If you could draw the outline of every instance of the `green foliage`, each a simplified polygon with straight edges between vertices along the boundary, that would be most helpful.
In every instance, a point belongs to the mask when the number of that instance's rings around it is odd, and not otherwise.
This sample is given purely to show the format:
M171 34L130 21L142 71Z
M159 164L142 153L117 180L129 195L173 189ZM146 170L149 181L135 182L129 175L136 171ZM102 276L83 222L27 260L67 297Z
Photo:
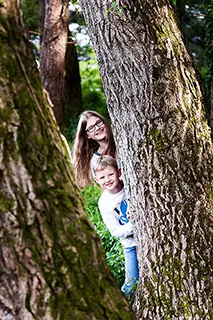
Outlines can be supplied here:
M81 60L79 61L81 80L82 95L83 105L83 110L95 110L101 114L105 117L109 119L109 115L108 115L105 96L102 87L102 82L100 76L98 65L93 51L91 52L92 49L88 47L87 51L84 52L84 58L88 53L90 56L88 60ZM71 119L68 127L63 129L63 133L70 142L74 141L77 126L78 122L78 119Z
M205 59L204 54L205 54L204 49L204 37L205 7L202 0L188 0L186 1L180 0L176 2L176 11L178 15L181 25L182 30L185 35L186 36L189 48L192 53L197 67L198 67L199 71L203 68Z
M34 32L38 32L38 1L30 0L22 0L22 4L23 18L24 23L27 29Z
M88 59L83 59L79 61L81 80L82 95L83 105L83 110L95 110L101 114L105 117L109 119L109 117L107 109L105 96L102 87L102 82L101 80L98 66L93 49L89 46L84 48L85 52L83 54L81 47L81 53L82 57L88 57ZM74 140L77 126L78 122L78 118L74 119L70 119L69 126L63 129L63 133L69 142L72 143Z
M64 136L65 136L68 141L69 145L70 144L72 150L72 144L74 140L76 132L77 124L78 124L78 120L77 118L75 119L70 119L69 126L62 129L62 132Z
M106 13L107 13L108 15L111 10L114 14L119 15L121 13L122 9L126 8L126 6L124 5L120 6L119 1L120 0L117 0L112 2L110 7L107 11Z
M94 53L90 53L90 58L86 61L82 60L81 62L80 60L80 67L81 81L82 89L83 107L84 111L89 109L94 110L100 113L104 116L107 117L108 115L106 105L105 95L104 95L102 87L102 82L100 76L98 65Z
M85 208L88 214L90 219L94 225L98 234L99 234L102 243L106 253L107 262L113 274L114 274L118 281L119 286L123 285L125 275L124 266L124 261L123 250L119 240L111 236L111 235L103 222L101 215L98 209L98 200L101 194L101 190L99 186L94 183L93 184L85 188L82 192L84 199L85 204Z

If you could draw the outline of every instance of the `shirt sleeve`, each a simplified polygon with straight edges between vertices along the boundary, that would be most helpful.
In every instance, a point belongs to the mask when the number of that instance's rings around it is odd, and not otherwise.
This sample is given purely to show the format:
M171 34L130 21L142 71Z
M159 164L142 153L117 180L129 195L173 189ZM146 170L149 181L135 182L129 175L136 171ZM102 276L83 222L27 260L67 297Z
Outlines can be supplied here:
M133 226L131 222L130 221L124 225L121 225L116 217L117 213L112 210L108 209L103 207L101 203L99 202L98 206L104 222L106 226L109 230L112 236L119 238L124 238L130 235L132 235L133 231Z

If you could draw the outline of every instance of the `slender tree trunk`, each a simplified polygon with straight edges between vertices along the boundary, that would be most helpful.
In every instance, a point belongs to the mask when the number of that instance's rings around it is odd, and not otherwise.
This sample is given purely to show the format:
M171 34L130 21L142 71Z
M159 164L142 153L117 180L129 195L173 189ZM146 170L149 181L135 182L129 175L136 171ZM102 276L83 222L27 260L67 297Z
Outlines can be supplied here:
M80 0L97 56L115 136L125 184L130 204L131 218L135 225L135 235L137 240L140 271L143 281L139 284L134 303L137 319L213 319L213 236L212 195L213 151L209 128L207 124L202 88L191 57L184 46L181 34L177 26L176 17L168 1L137 0L133 1L121 0L117 5L113 2L96 0Z
M71 119L77 118L82 111L82 102L81 85L80 72L79 67L78 58L75 45L72 40L71 33L67 33L69 34L69 39L66 51L65 62L65 71L66 69L64 88L64 100L63 113L62 122L64 127L68 126Z
M65 57L67 40L68 24L68 1L56 0L52 1L48 0L39 0L40 11L40 26L43 27L40 31L41 36L40 61L40 67L43 85L49 94L53 105L53 109L57 122L61 127L62 121L62 111L64 92L65 63Z
M133 315L129 312L127 303L117 286L106 264L100 241L84 211L78 189L75 184L68 154L64 146L51 109L43 92L39 74L36 67L31 46L24 35L19 12L20 5L19 1L12 0L1 3L0 12L1 33L0 52L0 86L1 90L0 105L0 128L1 132L0 149L0 242L0 320L44 320L61 319L65 320L78 319L92 320L109 319L133 319Z

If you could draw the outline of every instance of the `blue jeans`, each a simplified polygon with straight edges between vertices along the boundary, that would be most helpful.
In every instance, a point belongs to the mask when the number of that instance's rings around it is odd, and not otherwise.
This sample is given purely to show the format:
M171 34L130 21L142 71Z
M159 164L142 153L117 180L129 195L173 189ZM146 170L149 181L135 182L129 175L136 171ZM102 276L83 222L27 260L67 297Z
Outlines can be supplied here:
M131 297L131 296L135 290L132 290L133 286L137 284L137 281L139 277L138 262L137 257L136 246L132 247L124 248L125 266L125 281L121 289L121 290L127 297Z

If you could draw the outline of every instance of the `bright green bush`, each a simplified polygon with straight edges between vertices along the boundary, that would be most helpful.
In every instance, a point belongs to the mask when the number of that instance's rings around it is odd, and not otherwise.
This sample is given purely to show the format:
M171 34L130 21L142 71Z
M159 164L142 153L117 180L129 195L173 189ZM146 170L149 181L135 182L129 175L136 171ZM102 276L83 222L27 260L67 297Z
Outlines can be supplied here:
M83 107L84 110L94 110L102 114L103 116L108 117L108 113L107 111L105 95L104 95L102 87L102 83L96 58L94 52L89 54L89 59L85 61L86 60L79 61L81 80L82 93Z
M103 222L101 215L98 209L98 200L101 194L101 190L99 186L95 183L85 188L82 192L84 198L85 208L88 214L90 219L94 225L98 234L99 234L102 243L106 253L107 262L112 272L117 279L119 286L123 285L125 275L124 266L124 261L123 250L119 240L111 236L111 235Z

